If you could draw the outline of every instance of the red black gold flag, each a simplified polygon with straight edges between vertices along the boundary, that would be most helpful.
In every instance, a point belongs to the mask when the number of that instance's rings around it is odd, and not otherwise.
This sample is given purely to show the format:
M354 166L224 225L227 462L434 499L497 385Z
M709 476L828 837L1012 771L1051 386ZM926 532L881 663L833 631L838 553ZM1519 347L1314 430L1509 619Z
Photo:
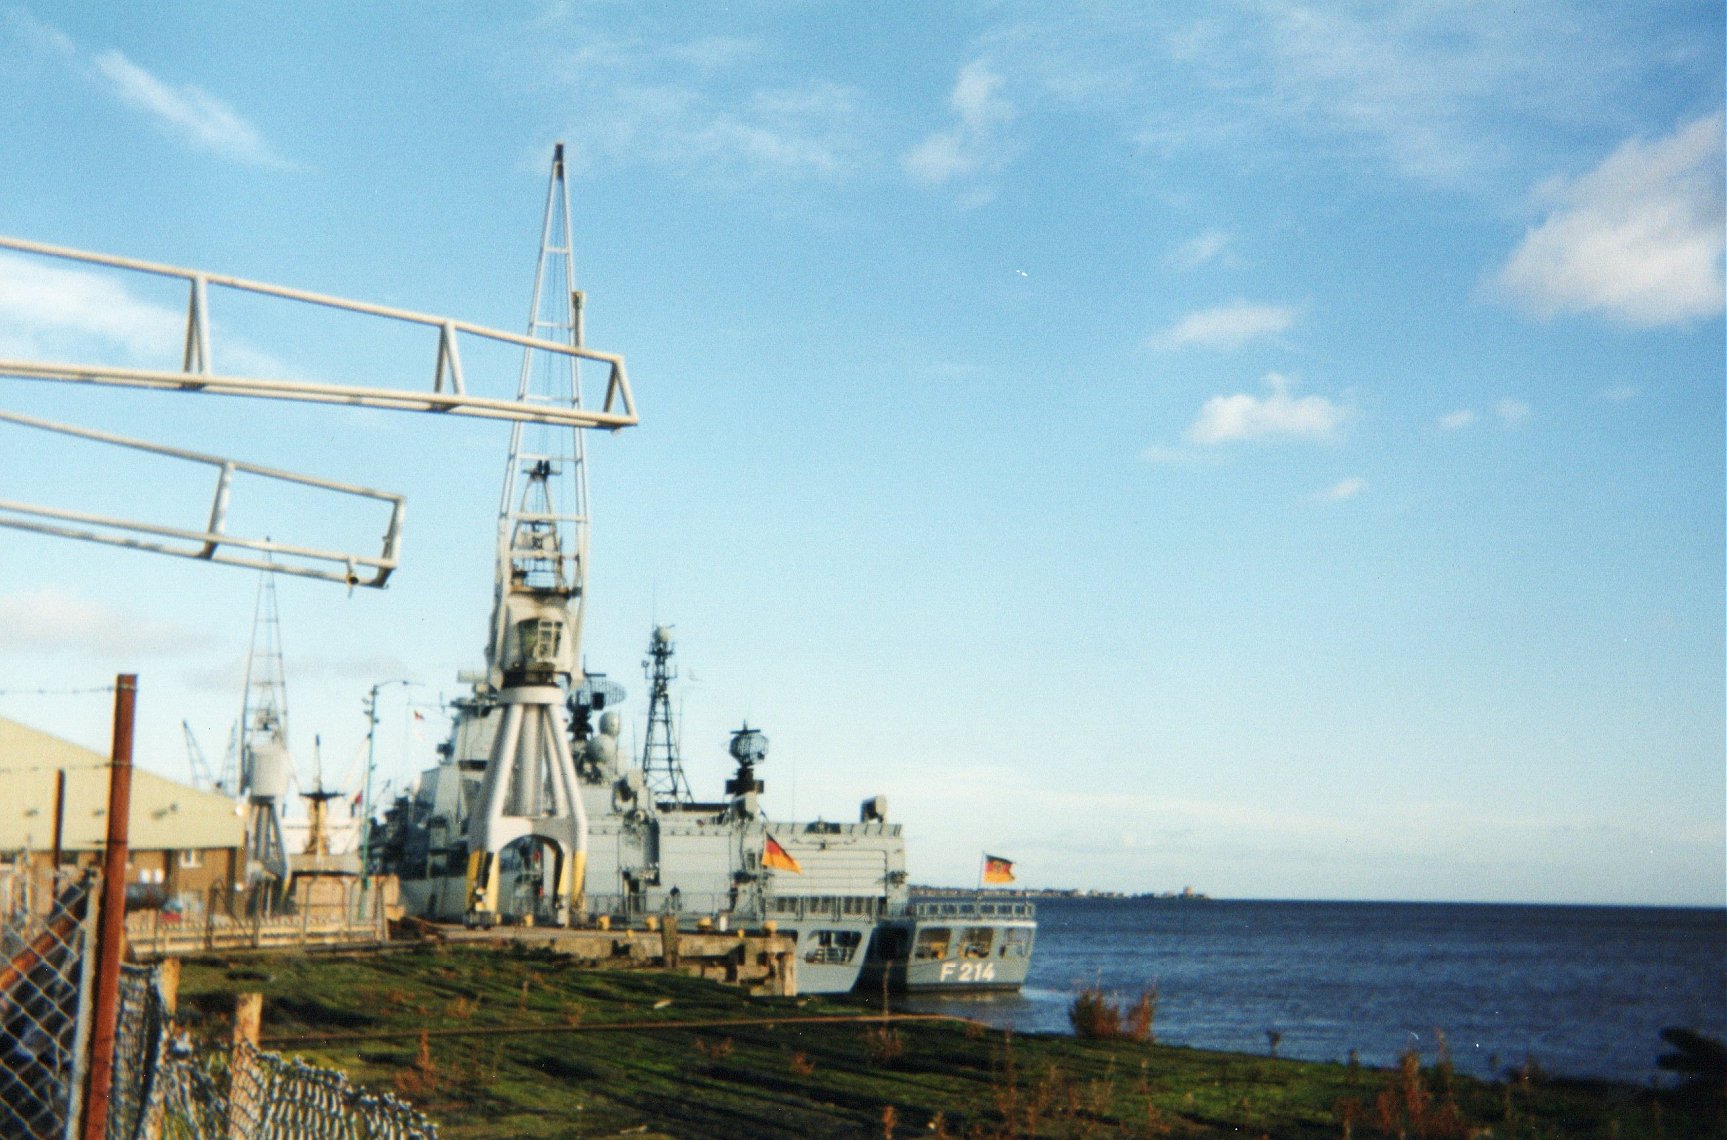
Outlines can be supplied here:
M983 868L982 881L986 883L1010 883L1015 881L1012 861L996 856L985 854Z
M801 867L794 857L770 835L764 835L765 842L762 857L762 863L764 867L801 874Z

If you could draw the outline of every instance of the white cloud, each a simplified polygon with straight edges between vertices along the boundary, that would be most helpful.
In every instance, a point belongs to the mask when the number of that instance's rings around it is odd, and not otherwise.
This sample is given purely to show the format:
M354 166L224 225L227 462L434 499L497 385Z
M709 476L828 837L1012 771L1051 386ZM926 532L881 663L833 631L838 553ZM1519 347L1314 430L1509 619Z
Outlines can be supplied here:
M1607 388L1598 393L1599 398L1608 402L1621 403L1634 399L1641 395L1641 390L1638 386L1629 384L1622 384Z
M1283 333L1293 326L1297 313L1293 307L1236 301L1189 314L1168 328L1152 336L1148 342L1154 349L1171 350L1192 346L1221 349L1235 349L1253 340Z
M1495 413L1504 425L1510 427L1520 426L1528 421L1532 414L1532 408L1528 403L1515 399L1508 398L1499 401L1495 408Z
M565 130L572 165L647 164L693 180L755 183L769 179L838 179L861 166L861 134L868 130L866 108L854 88L801 78L782 84L771 83L772 57L755 39L724 37L668 42L650 37L616 37L572 25L568 38L581 46L546 63L583 111ZM535 151L532 168L538 171L543 156Z
M103 658L161 656L203 652L212 645L208 636L167 622L153 620L88 599L60 587L50 587L0 597L0 644L6 651L31 655L100 654Z
M1232 235L1226 231L1208 230L1181 244L1169 252L1165 259L1166 264L1181 270L1190 271L1217 260L1224 256L1233 239Z
M155 303L133 294L116 271L103 272L79 269L38 257L0 252L0 357L105 363L160 369L178 369L182 364L187 316L183 308ZM212 323L213 363L223 374L286 377L301 375L277 357Z
M1556 203L1548 218L1528 232L1496 277L1496 285L1508 296L1538 314L1595 313L1635 326L1669 325L1718 314L1723 310L1723 226L1727 219L1723 203L1723 117L1719 114L1686 124L1670 136L1651 142L1629 139L1595 169L1575 179L1552 182L1543 192Z
M38 20L26 10L15 8L0 14L0 29L15 39L31 52L40 56L58 56L70 59L76 57L77 49L72 40L56 28Z
M91 339L121 350L130 361L169 366L181 345L186 320L183 312L136 298L114 277L52 264L36 258L0 253L0 349L9 355L39 359L58 355L83 354Z
M1315 492L1312 498L1318 501L1331 502L1339 502L1353 498L1366 489L1367 481L1360 477L1349 477L1342 480L1328 488Z
M291 165L274 152L254 125L221 100L193 85L171 86L117 50L107 50L89 58L66 34L21 10L4 13L0 28L37 60L49 61L150 117L158 126L191 146L243 164L276 169L291 169Z
M1005 80L984 61L978 59L961 68L948 101L958 121L951 129L931 134L902 157L902 166L914 180L935 186L999 168L1008 158L1001 132L1014 117L1013 105L1001 94Z
M1458 430L1472 425L1477 419L1477 413L1471 409L1458 409L1440 417L1439 426L1446 430Z
M1154 163L1157 180L1195 152L1220 157L1238 171L1279 179L1292 162L1316 160L1348 177L1394 175L1494 201L1527 186L1530 170L1555 169L1579 132L1623 123L1658 101L1658 92L1719 87L1719 51L1699 6L1684 19L1652 20L1634 5L1567 5L1563 20L1541 5L1498 5L1487 20L1479 3L1316 5L1309 0L1258 0L1243 4L1123 4L1047 5L1041 14L1017 13L979 40L992 59L1041 102L1077 110L1115 128Z
M1288 379L1275 373L1266 378L1272 394L1262 398L1244 393L1212 397L1203 405L1197 418L1187 431L1186 438L1193 443L1207 446L1235 442L1282 438L1321 440L1332 439L1352 414L1352 410L1321 396L1290 396Z
M146 113L168 132L195 147L244 164L285 170L291 166L273 151L255 127L220 100L193 85L171 87L115 49L97 55L92 61L97 73L106 81L110 91L124 102Z

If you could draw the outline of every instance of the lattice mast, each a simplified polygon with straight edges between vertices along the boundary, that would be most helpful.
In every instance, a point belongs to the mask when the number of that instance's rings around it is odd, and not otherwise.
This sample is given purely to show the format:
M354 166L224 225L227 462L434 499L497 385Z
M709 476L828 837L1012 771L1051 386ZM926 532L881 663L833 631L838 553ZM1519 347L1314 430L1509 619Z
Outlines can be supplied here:
M650 641L649 654L643 664L650 691L648 722L643 746L642 767L644 779L656 803L692 803L693 797L683 767L677 734L671 709L670 687L677 674L673 660L675 649L670 626L655 627Z
M273 572L262 572L255 602L253 626L245 670L243 703L236 737L237 789L246 806L247 877L254 881L268 877L285 881L289 870L281 820L293 768L287 742L288 705L278 605Z
M487 660L489 681L498 693L501 717L469 838L468 920L487 926L498 918L499 853L512 842L531 836L556 850L555 885L548 918L562 923L579 908L587 851L587 824L569 743L565 692L577 676L587 568L588 514L584 444L579 428L514 424L498 519L495 598ZM570 211L562 143L555 148L545 208L528 332L533 337L581 347L583 297L574 287ZM525 350L517 399L527 404L581 407L580 361L573 356L555 358Z

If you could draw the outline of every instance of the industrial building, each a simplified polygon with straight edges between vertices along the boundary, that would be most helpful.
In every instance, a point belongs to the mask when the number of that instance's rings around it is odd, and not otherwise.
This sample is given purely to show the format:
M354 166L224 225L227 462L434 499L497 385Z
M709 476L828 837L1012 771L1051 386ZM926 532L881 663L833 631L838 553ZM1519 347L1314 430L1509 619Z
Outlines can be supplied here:
M0 716L0 868L28 863L42 868L52 863L58 798L62 864L83 866L98 863L106 840L109 758L101 753ZM244 821L232 799L216 793L201 791L142 768L134 768L131 789L127 881L129 893L194 915L202 911L214 890L227 891L243 879ZM63 794L57 794L60 773L64 773Z

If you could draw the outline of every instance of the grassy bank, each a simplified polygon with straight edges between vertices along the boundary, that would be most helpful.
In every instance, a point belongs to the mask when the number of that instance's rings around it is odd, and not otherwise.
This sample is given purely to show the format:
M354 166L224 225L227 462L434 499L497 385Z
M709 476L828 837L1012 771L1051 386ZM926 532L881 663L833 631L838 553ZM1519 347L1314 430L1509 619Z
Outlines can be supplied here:
M580 970L554 955L505 949L429 948L370 957L202 960L186 962L179 991L182 1020L197 1034L224 1038L237 992L264 993L264 1046L346 1070L357 1083L395 1092L425 1109L450 1137L837 1137L1340 1136L1659 1137L1721 1135L1719 1106L1614 1085L1525 1078L1494 1085L1453 1075L1438 1057L1387 1071L1168 1047L1143 1042L1012 1035L953 1020L882 1020L853 1004L815 999L749 999L736 990L658 972Z

